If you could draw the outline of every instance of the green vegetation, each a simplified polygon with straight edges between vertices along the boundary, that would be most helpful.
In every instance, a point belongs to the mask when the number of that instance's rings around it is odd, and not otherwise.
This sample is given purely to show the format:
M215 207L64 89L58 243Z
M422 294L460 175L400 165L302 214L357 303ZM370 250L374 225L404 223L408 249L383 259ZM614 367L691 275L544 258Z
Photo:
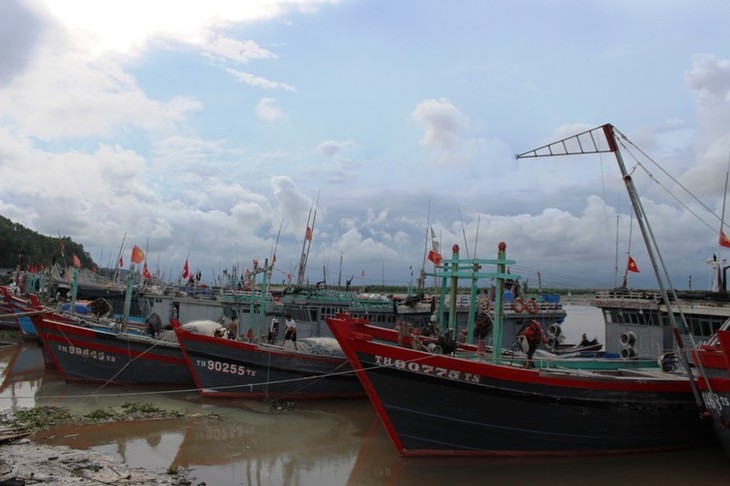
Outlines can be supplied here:
M32 430L46 429L61 424L88 424L92 423L125 421L172 418L181 418L187 416L187 412L178 410L165 410L148 403L126 403L119 407L110 407L96 409L82 416L73 416L68 409L62 407L38 406L31 408L12 408L0 412L0 428L6 428Z
M25 270L28 266L47 267L59 260L71 264L73 253L79 258L83 267L90 268L94 265L92 258L84 249L82 245L74 242L70 237L44 236L0 215L0 268L15 269L18 264Z

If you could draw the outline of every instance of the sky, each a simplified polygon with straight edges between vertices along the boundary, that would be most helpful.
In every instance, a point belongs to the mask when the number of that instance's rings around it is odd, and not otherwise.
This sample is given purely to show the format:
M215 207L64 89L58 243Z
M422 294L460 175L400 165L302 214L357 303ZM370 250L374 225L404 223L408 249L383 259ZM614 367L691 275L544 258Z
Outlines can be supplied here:
M730 153L730 12L725 1L456 0L308 0L188 1L2 0L0 8L0 214L44 235L72 237L102 266L114 266L120 250L126 267L133 244L145 248L149 267L170 280L178 279L186 260L210 283L227 268L250 268L277 253L273 281L296 280L307 226L313 227L305 282L402 285L412 283L421 268L434 269L425 256L434 239L445 258L459 244L461 257L495 259L498 242L506 242L511 272L528 280L528 286L571 288L612 287L621 281L629 253L641 271L628 275L630 287L656 288L656 280L613 154L594 154L517 160L514 155L610 122L626 137L625 160L675 288L709 289L711 275L706 259L722 255L718 242Z

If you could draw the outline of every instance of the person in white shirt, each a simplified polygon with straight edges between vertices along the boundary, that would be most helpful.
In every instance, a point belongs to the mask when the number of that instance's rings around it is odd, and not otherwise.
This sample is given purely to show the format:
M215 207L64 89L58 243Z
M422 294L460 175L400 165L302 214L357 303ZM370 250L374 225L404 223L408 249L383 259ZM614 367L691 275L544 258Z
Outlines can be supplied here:
M295 350L298 350L297 340L297 336L296 323L290 315L286 315L285 326L284 344L288 340L292 340Z

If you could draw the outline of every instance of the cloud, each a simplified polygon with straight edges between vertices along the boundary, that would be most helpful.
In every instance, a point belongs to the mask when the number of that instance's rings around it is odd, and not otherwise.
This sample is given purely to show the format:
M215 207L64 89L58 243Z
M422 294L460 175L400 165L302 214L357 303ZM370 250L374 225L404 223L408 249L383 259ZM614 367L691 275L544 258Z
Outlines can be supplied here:
M277 56L270 51L262 48L255 42L251 40L241 41L212 32L200 46L201 50L210 57L222 60L228 60L240 63L245 64L252 59L275 59Z
M0 16L0 86L8 82L23 71L38 45L42 28L40 18L26 8L20 0L6 0L2 5L3 12Z
M260 99L256 106L256 113L259 118L268 122L273 122L283 118L285 114L282 108L276 105L276 99L267 97Z
M282 89L286 91L295 92L298 90L294 87L285 83L269 80L263 77L230 68L226 69L226 71L233 76L236 80L251 86L269 89Z
M328 157L334 157L338 155L343 151L354 146L354 143L351 141L347 141L339 142L330 140L324 142L317 146L316 151Z
M429 99L418 104L411 114L412 119L425 126L425 132L421 140L421 144L426 147L441 152L443 162L451 155L457 153L462 144L463 131L469 124L468 118L448 100L444 98L438 99Z
M231 2L227 0L210 0L188 3L183 6L177 0L157 0L153 2L142 0L128 0L124 2L98 2L94 0L72 0L61 2L53 0L40 0L44 9L50 12L65 28L78 32L86 38L89 50L97 54L111 49L130 55L154 38L169 38L209 47L208 33L212 29L221 29L233 23L262 21L285 15L291 12L315 13L320 5L334 3L338 0L273 0L250 2ZM216 49L219 53L230 52L230 46L219 45Z
M188 114L201 108L201 104L193 99L182 97L172 97L169 101L163 102L151 99L140 89L135 80L115 60L108 58L92 62L64 38L58 38L55 43L45 43L28 64L25 71L17 76L0 94L0 103L3 107L6 125L43 140L75 137L116 136L120 130L131 130L140 128L154 132L168 131L179 124L184 123Z

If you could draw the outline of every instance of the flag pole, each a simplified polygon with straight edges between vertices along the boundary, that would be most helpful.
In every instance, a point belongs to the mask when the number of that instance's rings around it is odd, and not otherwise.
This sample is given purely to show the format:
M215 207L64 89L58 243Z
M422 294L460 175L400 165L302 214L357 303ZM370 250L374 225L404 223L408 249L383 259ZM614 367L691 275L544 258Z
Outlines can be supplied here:
M619 243L619 219L620 215L618 213L616 216L616 236L615 259L615 269L614 288L616 288L618 284L618 273L619 269L618 265Z
M728 176L730 173L730 157L728 163L728 168L726 171L726 175L724 189L722 210L720 224L720 236L724 235L724 221L726 206L726 198L728 186ZM718 258L720 258L720 253L722 246L719 242L721 241L718 240L719 247L718 248Z
M633 219L633 211L630 214L630 223L628 241L628 257L631 258L631 254L630 252L632 235ZM627 288L627 279L629 268L628 262L626 268L624 272L622 286L623 288Z
M726 174L723 197L723 202L720 223L720 235L718 241L718 254L717 264L715 270L716 274L713 279L713 287L718 287L711 290L720 292L724 290L726 286L722 278L722 261L721 252L723 245L725 235L724 230L724 219L725 215L728 184L728 177L730 173L730 158L729 156L728 165L728 169L726 170Z
M462 216L459 205L457 205L457 209L459 214L464 242L466 255L468 260L470 259L469 251L468 248L468 244L465 231L465 228Z
M125 232L121 243L115 264L114 280L115 284L118 280L120 276L121 269L119 263L119 261L122 257L123 250L125 241L126 241L126 232Z

